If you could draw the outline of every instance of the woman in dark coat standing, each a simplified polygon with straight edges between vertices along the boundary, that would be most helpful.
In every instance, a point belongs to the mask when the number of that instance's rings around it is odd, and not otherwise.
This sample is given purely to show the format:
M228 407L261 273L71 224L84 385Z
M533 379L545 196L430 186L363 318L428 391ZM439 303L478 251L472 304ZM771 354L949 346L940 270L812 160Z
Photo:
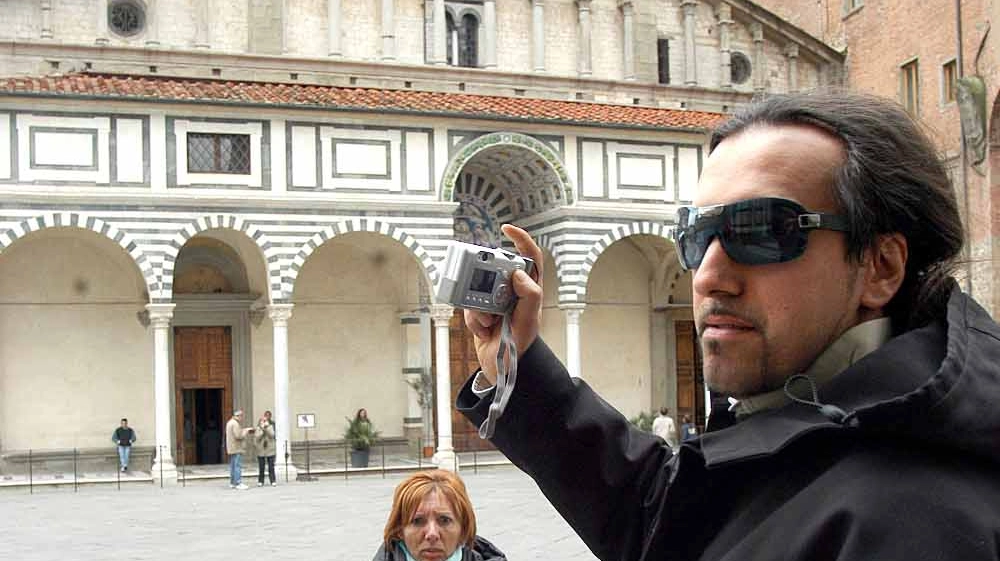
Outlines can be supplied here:
M416 473L399 484L395 490L392 508L385 527L383 542L372 561L506 561L504 554L490 542L476 535L476 518L464 484L456 474L445 470L433 470Z

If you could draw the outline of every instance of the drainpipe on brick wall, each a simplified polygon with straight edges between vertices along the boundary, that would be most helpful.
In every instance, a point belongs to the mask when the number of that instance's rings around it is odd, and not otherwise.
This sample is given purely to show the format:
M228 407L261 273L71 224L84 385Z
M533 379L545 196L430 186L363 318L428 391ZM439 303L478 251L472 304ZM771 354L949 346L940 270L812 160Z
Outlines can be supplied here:
M972 242L972 222L970 212L966 164L967 160L967 146L964 132L960 127L960 161L959 170L963 196L964 213L966 222L965 261L966 274L965 285L965 292L971 296L972 292L972 275L973 271L971 246ZM956 26L956 66L957 74L956 81L964 76L963 64L963 41L961 15L961 0L955 0Z

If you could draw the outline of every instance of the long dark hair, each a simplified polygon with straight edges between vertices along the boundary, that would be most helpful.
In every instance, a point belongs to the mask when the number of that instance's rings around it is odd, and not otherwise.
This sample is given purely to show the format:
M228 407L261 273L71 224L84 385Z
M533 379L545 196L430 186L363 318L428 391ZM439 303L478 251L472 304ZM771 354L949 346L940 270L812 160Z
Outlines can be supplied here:
M849 223L847 238L848 258L858 262L866 249L873 248L880 234L901 233L908 242L908 257L902 285L886 307L886 314L892 318L895 330L903 331L923 325L942 315L954 282L951 277L965 240L965 234L951 181L932 142L917 123L896 103L879 97L840 90L825 90L805 93L771 95L760 98L739 112L713 132L710 143L711 150L726 139L756 125L779 125L798 124L816 127L838 137L845 147L846 160L837 172L831 189Z

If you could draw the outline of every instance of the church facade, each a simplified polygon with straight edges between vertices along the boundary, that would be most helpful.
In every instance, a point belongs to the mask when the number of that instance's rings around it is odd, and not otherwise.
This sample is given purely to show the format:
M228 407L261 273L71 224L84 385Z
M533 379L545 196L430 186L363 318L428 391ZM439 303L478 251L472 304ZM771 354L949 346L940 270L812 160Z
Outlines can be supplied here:
M458 313L433 296L449 239L499 247L499 225L510 222L528 229L545 250L543 337L570 368L628 416L662 406L697 417L705 410L692 320L690 278L679 270L670 236L675 206L691 200L706 150L707 131L756 92L800 90L839 80L843 59L833 50L747 1L618 1L219 0L168 2L160 0L17 0L0 5L0 20L12 23L0 35L0 353L0 457L32 450L104 447L119 419L126 416L144 444L156 446L154 476L175 477L175 465L222 461L201 436L223 425L234 407L245 410L250 423L268 409L276 414L279 452L304 437L295 417L314 415L310 439L335 442L354 413L363 407L387 439L433 439L437 461L450 466L456 450L474 446L473 428L452 414L453 393L476 362Z

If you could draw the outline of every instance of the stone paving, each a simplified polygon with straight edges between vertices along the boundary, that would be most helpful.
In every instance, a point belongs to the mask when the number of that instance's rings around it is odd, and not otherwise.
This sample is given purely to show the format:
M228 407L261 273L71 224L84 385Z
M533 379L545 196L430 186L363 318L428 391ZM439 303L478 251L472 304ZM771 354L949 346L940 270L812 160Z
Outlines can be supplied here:
M390 506L393 488L406 474L377 475L327 476L313 482L297 482L241 491L231 490L226 480L208 480L162 489L151 484L123 486L120 491L111 485L81 487L75 494L72 486L36 488L32 495L26 487L8 488L0 497L0 520L4 520L0 558L24 561L101 561L119 559L165 560L187 559L202 561L254 558L271 561L311 559L366 561L375 553ZM477 513L480 534L495 542L514 561L530 559L592 561L596 559L526 475L510 465L462 471ZM255 486L255 480L245 477L245 482Z

